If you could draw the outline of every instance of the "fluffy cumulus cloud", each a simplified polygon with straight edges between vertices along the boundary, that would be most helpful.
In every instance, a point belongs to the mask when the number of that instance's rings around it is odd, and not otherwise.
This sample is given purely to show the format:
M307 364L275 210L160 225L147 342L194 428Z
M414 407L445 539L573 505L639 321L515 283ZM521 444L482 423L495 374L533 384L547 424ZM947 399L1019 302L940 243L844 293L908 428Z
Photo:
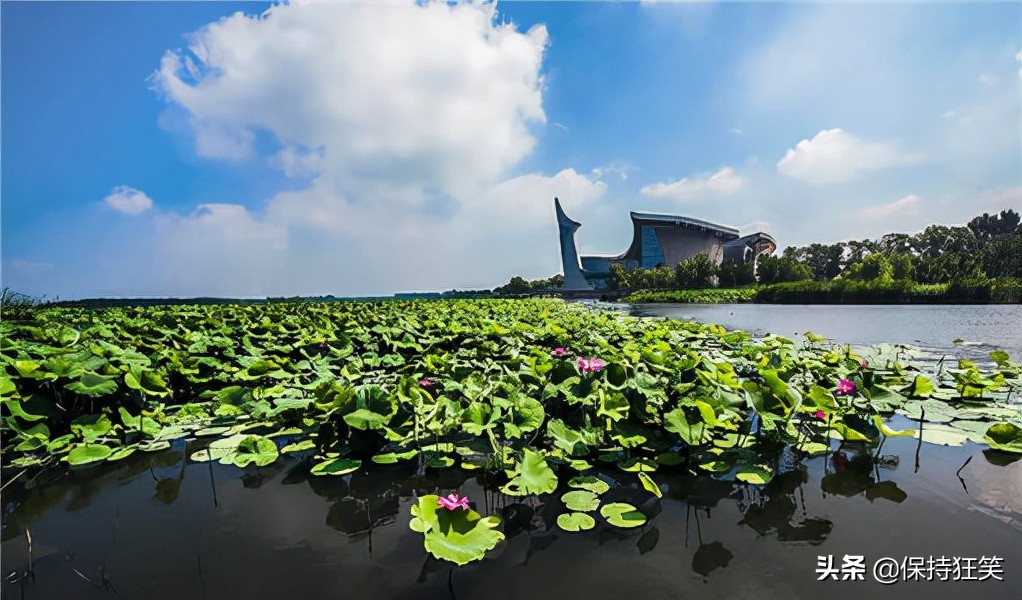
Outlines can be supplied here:
M581 209L603 196L606 184L568 168L552 175L536 173L510 177L510 171L536 144L532 129L544 125L542 62L548 39L543 25L523 31L496 18L493 4L319 3L296 2L272 7L258 18L239 13L210 24L191 35L187 51L166 52L152 82L169 104L163 123L184 123L199 155L208 159L263 162L299 183L289 189L244 204L203 204L187 215L153 210L147 225L152 237L138 243L130 263L105 266L113 276L131 271L161 274L133 292L158 295L385 294L400 290L493 287L515 274L533 277L548 276L559 271L553 198L558 195L569 209Z
M274 6L259 18L239 13L208 25L191 36L188 51L166 53L153 80L170 101L186 112L201 156L238 159L254 154L259 132L269 133L281 148L271 162L291 174L317 173L327 178L335 191L353 196L368 196L381 181L396 188L430 188L459 198L476 192L530 152L535 142L529 125L544 123L540 67L547 42L546 28L537 25L523 34L512 24L495 24L494 5L465 5L394 3L296 3Z
M641 188L641 192L648 196L684 201L701 199L709 195L724 195L734 193L743 187L744 179L731 167L725 167L714 173L707 173L667 183L661 182L647 185Z
M819 131L811 140L804 139L787 151L785 155L777 164L778 171L786 176L816 184L836 183L854 180L871 171L919 163L924 159L920 155L903 152L894 143L865 141L839 128Z
M153 201L142 191L126 186L118 186L112 190L110 194L104 198L103 203L117 211L131 215L138 215L147 211L153 207Z

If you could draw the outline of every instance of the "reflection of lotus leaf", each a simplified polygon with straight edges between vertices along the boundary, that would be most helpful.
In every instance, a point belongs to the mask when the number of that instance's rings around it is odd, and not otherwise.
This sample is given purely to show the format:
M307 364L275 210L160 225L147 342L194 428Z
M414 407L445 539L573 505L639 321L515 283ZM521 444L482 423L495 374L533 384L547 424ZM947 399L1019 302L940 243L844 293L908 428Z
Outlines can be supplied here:
M714 570L726 567L734 555L719 542L714 542L702 545L694 552L692 563L692 568L695 572L705 576Z
M573 532L588 530L592 529L595 525L595 519L588 514L577 512L560 514L557 519L557 525L562 529L566 531Z
M503 533L494 529L500 525L500 518L495 516L483 517L473 510L467 509L446 510L439 508L438 495L427 495L418 499L411 509L413 517L409 524L411 530L424 534L424 548L435 557L462 565L483 558L486 552L494 548L504 537Z
M636 506L626 503L617 502L606 504L600 509L600 514L612 525L624 528L629 528L643 525L646 521L645 515L637 510Z

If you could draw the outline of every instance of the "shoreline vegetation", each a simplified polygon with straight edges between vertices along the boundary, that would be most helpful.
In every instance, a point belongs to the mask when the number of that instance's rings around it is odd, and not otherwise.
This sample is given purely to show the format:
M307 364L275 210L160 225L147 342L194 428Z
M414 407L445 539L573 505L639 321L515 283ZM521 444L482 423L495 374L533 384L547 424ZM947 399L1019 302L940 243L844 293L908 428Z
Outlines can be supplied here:
M689 303L712 304L747 303L792 304L1022 304L1022 280L1014 278L989 279L939 284L920 284L909 281L897 281L884 284L874 284L851 281L800 281L734 288L716 288L665 290L644 289L629 293L619 300L626 303Z

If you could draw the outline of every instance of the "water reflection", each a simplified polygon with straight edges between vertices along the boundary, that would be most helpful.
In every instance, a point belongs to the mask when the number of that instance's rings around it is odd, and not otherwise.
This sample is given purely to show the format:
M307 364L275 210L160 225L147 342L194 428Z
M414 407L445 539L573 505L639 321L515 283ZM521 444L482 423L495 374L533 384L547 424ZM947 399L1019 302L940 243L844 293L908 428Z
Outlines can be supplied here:
M656 566L714 585L746 575L777 547L793 553L837 541L876 539L894 507L911 503L919 518L948 520L944 513L963 513L943 499L932 503L933 489L960 495L953 502L974 502L958 485L953 473L967 456L933 446L924 457L937 463L929 471L897 470L899 455L911 458L916 440L891 441L886 456L870 445L843 444L826 455L803 459L788 452L764 459L777 466L777 476L761 487L723 477L695 476L682 469L660 469L650 475L663 492L662 500L643 489L635 475L608 466L597 475L612 486L601 498L603 502L629 502L649 517L644 526L626 531L601 524L590 532L566 533L555 526L565 488L545 497L508 497L483 472L426 468L414 461L367 468L342 477L310 477L311 460L287 457L263 469L188 463L187 445L57 477L53 473L17 481L4 491L3 575L36 572L39 577L8 584L38 590L36 597L77 597L115 582L119 593L155 598L185 597L202 592L215 572L232 571L251 561L267 573L250 574L265 585L268 572L283 578L300 576L312 590L339 576L359 578L360 586L380 585L379 592L366 589L366 597L423 597L437 594L467 597L483 588L483 573L516 581L525 574L548 573L542 577L568 577L572 559L588 562L576 568L587 577L618 577L601 559L621 566L622 572ZM457 569L424 553L420 537L407 528L408 506L419 495L454 490L469 496L480 513L500 515L506 539L480 563ZM947 524L956 539L977 539L990 546L983 551L1009 555L1018 544L1006 546L995 519L987 527L976 516ZM999 476L1018 465L1003 453L983 452L963 474L976 497L990 487L977 480L978 465ZM142 557L161 554L160 567L187 581L177 585L178 594L153 588ZM32 568L25 550L26 529L36 535ZM923 482L928 503L911 502ZM228 548L241 548L238 560L224 558ZM834 504L859 496L864 502ZM121 517L121 507L130 507L131 517ZM144 532L146 519L153 520L152 532ZM934 483L949 478L955 486ZM53 524L80 523L81 528ZM524 597L508 590L506 597Z

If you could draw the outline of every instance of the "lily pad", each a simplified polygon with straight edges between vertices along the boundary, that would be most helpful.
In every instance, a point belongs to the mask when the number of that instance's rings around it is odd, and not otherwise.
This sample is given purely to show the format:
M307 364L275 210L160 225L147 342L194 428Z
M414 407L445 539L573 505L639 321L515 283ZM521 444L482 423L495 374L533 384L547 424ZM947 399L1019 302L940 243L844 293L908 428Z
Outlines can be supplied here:
M590 475L584 475L572 478L568 483L569 487L577 488L590 491L596 494L602 494L610 489L610 485L598 477Z
M75 447L67 456L67 461L70 465L75 466L105 460L113 454L113 450L108 445L87 443Z
M563 513L558 516L556 521L558 526L564 531L573 532L583 531L593 529L595 525L595 519L588 514L575 512Z
M353 472L359 469L362 464L361 460L338 458L334 458L319 463L315 465L310 469L310 473L317 476L334 475L345 475Z
M612 525L624 528L631 528L643 525L647 520L644 514L631 504L619 502L604 504L599 513Z
M461 508L449 510L440 507L438 495L427 495L419 498L411 508L412 519L408 525L412 530L424 534L424 548L436 558L462 565L481 559L504 538L504 534L496 529L500 524L500 518L495 516L483 517L474 510Z
M561 500L569 510L574 511L586 512L596 510L599 505L599 500L596 494L587 490L575 490L562 495Z
M266 466L274 462L279 457L279 452L275 443L269 438L262 436L249 436L240 442L233 456L232 463L241 468L253 463L257 466Z

